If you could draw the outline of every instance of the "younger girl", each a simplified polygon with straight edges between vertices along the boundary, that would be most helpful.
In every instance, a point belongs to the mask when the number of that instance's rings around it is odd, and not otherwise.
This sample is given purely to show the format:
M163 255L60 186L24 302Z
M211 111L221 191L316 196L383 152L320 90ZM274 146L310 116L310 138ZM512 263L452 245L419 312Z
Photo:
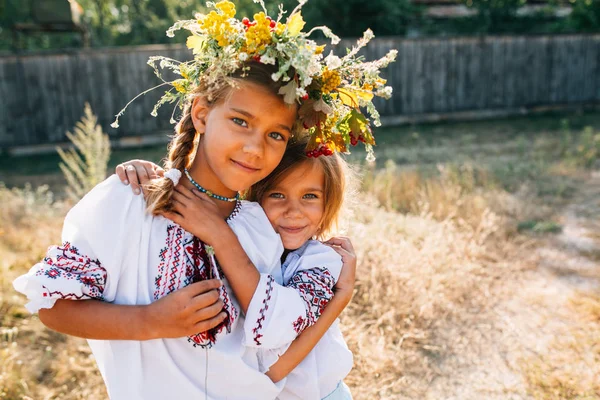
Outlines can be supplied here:
M267 178L252 186L247 194L248 200L260 202L272 226L279 235L284 247L281 270L285 287L297 289L304 298L305 303L296 320L282 318L275 323L277 334L285 338L303 332L282 357L277 360L287 346L275 351L260 351L258 355L274 382L278 382L289 373L279 399L351 398L349 391L342 381L352 368L352 354L348 349L335 319L349 300L347 288L352 286L356 259L350 242L345 238L335 238L328 241L329 247L311 238L323 238L336 224L344 197L347 166L338 155L311 158L306 155L306 141L300 140L289 145L280 164ZM228 234L226 225L207 231L195 228L208 215L215 212L215 203L195 190L191 191L181 188L175 194L176 203L174 212L165 215L204 241L220 244L218 237ZM272 291L263 302L266 306L283 300L280 289ZM122 165L117 171L122 180L138 184L138 177L132 174L127 179ZM158 168L143 161L131 161L127 168ZM342 256L346 278L338 281L341 263L331 248ZM267 323L275 315L267 309L264 318ZM293 312L294 302L285 302L288 312ZM235 240L229 240L225 246L231 251ZM333 297L332 286L337 280L336 295ZM330 303L324 313L326 303ZM148 181L143 177L142 184ZM272 368L267 368L276 361Z

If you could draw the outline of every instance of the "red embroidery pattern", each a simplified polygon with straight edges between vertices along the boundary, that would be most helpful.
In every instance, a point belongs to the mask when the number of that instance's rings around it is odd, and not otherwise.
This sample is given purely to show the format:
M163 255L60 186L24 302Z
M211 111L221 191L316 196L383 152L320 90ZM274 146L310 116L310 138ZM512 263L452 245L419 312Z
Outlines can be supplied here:
M259 347L262 343L260 339L264 336L260 332L263 328L263 323L265 320L265 314L269 307L269 303L273 289L273 285L274 279L271 275L268 275L267 280L267 287L265 293L265 297L262 303L263 305L259 312L259 318L257 319L256 326L253 330L254 336L254 341Z
M328 269L322 268L314 268L297 272L291 279L287 286L295 289L300 295L305 303L306 314L304 319L301 315L293 324L294 330L299 334L305 329L315 323L322 313L325 307L333 296L333 288L335 281Z
M102 295L106 282L107 272L102 266L99 260L93 260L86 256L79 253L79 250L69 242L65 242L60 246L51 246L48 250L47 255L43 261L44 267L39 269L36 273L36 276L44 276L50 279L55 280L59 279L68 281L75 280L81 284L81 294L75 293L66 293L59 291L51 291L47 286L43 286L46 290L44 297L55 297L66 299L102 299Z
M159 253L160 262L158 266L158 271L155 281L154 299L156 300L190 284L214 277L224 280L224 275L218 265L214 266L210 261L203 243L193 236L189 235L179 225L168 225L167 230L167 236L165 246ZM238 316L238 312L224 284L219 290L227 317L222 323L208 331L189 336L188 341L194 346L200 346L204 348L210 348L216 341L217 335L225 330L230 333L232 325Z
M302 317L303 316L299 316L297 320L293 322L293 327L295 331L298 335L306 328L307 323L307 319Z

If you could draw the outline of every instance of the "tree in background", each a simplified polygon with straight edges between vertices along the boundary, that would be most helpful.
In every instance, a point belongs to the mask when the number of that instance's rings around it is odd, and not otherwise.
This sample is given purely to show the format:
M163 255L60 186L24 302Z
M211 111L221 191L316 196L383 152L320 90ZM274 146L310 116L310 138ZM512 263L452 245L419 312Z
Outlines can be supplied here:
M591 31L596 31L600 30L600 1L596 0L571 0L572 4L573 10L567 21L571 30L588 32Z
M206 8L204 0L76 0L84 9L83 19L91 34L92 47L106 46L172 43L177 42L166 37L165 32L175 20L192 18L196 12L204 12ZM358 37L369 27L378 35L401 35L405 33L408 26L418 13L418 9L412 5L410 0L311 0L303 7L303 14L308 26L328 25L341 37ZM0 0L0 49L9 49L11 44L10 26L16 22L30 22L29 1L17 0ZM34 34L25 47L31 49L66 47L77 47L76 38L58 41L58 35ZM260 11L260 7L251 0L234 0L239 14L251 16ZM265 0L270 14L274 17L278 14L279 0ZM299 3L295 0L283 0L284 7L290 13Z
M369 27L377 36L394 35L405 35L409 29L424 35L462 35L496 33L523 33L600 31L600 0L568 0L574 10L570 17L557 20L543 16L525 17L516 16L519 8L526 4L528 0L460 0L468 7L478 11L474 17L452 18L443 21L425 17L422 6L415 6L413 0L310 0L303 8L303 15L308 27L327 25L340 37L358 37ZM76 0L84 9L84 20L91 34L92 43L94 47L149 44L181 43L185 38L178 36L174 41L166 37L165 32L175 20L192 18L196 12L206 12L205 0ZM16 22L30 22L30 0L0 0L0 50L10 49L12 41L10 26ZM24 48L32 50L50 48L79 47L79 38L72 34L47 34L41 33L28 36ZM270 15L274 17L278 15L278 6L281 1L287 11L291 12L298 4L297 0L265 0ZM240 15L252 16L261 9L252 0L233 0ZM548 9L561 4L563 0L551 0L548 4Z
M466 6L477 10L477 15L472 23L476 24L478 32L497 33L510 31L511 22L515 20L518 9L527 3L527 0L463 0Z

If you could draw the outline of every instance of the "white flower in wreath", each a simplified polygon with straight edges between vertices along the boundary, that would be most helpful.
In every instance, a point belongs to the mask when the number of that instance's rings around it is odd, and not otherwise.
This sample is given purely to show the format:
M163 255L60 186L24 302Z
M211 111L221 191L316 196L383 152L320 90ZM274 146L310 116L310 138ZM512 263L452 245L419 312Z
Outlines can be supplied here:
M238 54L238 59L243 62L247 60L248 60L249 56L248 54L244 52L240 52L239 56Z
M326 64L328 69L331 70L337 69L337 68L341 67L342 63L340 58L336 56L331 52L330 53L325 59Z
M266 64L275 65L276 61L277 60L273 57L265 54L266 55L261 56L260 61L261 63Z
M301 98L307 95L307 93L305 89L303 88L298 88L296 91L296 96Z
M296 95L298 87L296 81L292 79L289 83L279 89L278 94L283 95L285 103L289 104L293 104L294 103L296 99Z

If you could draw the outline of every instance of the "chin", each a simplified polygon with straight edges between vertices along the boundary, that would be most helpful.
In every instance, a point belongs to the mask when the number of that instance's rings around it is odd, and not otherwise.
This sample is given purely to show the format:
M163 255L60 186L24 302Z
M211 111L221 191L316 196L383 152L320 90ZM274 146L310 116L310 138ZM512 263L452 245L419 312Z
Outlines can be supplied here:
M301 247L303 243L290 242L288 241L282 240L282 243L285 249L293 251L296 250Z

